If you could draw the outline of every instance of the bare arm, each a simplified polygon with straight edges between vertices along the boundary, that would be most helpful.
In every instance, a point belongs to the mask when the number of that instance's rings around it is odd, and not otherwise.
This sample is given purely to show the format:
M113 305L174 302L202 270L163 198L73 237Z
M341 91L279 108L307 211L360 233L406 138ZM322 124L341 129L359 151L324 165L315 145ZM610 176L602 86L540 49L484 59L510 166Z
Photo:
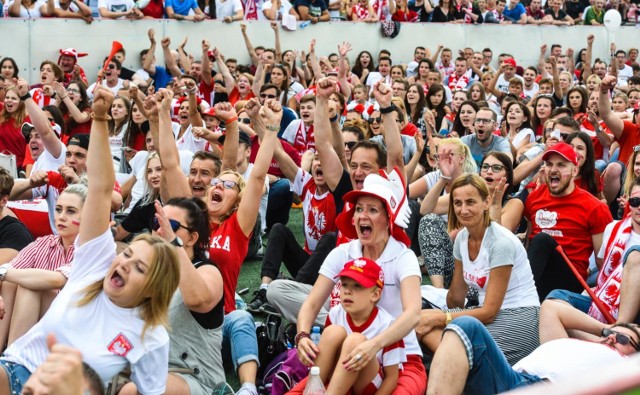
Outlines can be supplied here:
M496 88L497 81L504 71L504 66L500 65L498 69L494 74L491 80L487 89L487 90L493 94L498 98L501 98L505 93L497 89Z
M259 63L259 59L251 42L246 32L246 24L242 23L241 25L240 23L242 35L248 52L253 64L257 66Z
M277 145L276 143L276 147L274 155L275 160L278 162L280 169L285 176L289 181L293 183L297 174L298 170L300 169L284 150L280 141L279 140Z
M171 53L170 48L171 41L169 37L164 37L161 42L162 48L163 50L163 54L167 68L171 75L175 77L180 77L182 74L181 70L178 68L177 63L175 59Z
M84 123L90 120L90 116L87 112L78 110L78 108L68 96L64 87L61 83L56 81L53 83L53 87L56 93L60 103L64 102L66 105L70 116L79 124Z
M27 113L28 113L32 123L39 134L45 148L47 152L55 158L59 158L62 153L63 146L61 142L54 132L49 122L47 117L37 103L30 97L24 101ZM22 79L18 79L17 85L19 95L22 96L28 94L28 84L26 80Z
M395 166L400 170L400 174L405 174L404 169L403 149L400 134L394 112L396 111L392 111L382 115L384 138L387 149L387 171L391 172ZM391 106L392 91L390 87L379 81L372 87L374 93L375 99L379 103L381 111Z
M339 157L333 147L331 140L331 127L329 119L328 97L337 90L337 81L333 78L323 78L318 81L316 87L316 109L314 117L314 135L317 153L322 165L323 174L328 186L331 191L335 190L342 176L344 169Z
M344 42L338 46L339 57L338 66L338 82L339 82L341 91L344 97L347 98L351 97L351 86L348 79L350 72L346 58L347 53L351 51L352 48L350 43Z
M185 85L187 89L188 93L189 109L189 120L193 128L194 127L201 127L204 123L199 111L198 110L198 106L196 94L197 92L197 87L194 80L189 79L185 79Z
M115 178L113 167L104 165L112 162L108 139L109 134L107 120L109 110L114 99L114 95L106 88L99 85L95 89L92 110L95 115L91 128L91 138L87 154L87 174L91 181L88 186L88 193L83 208L83 220L81 221L77 244L81 245L103 234L109 228L111 204L111 199Z
M48 270L31 268L27 269L21 269L11 268L6 272L5 280L31 290L40 291L58 289L62 288L66 284L67 279L61 272Z
M154 62L156 45L155 37L155 33L153 29L148 29L148 37L150 41L150 46L146 57L143 64L143 69L148 72L151 76L155 75L155 66Z
M602 81L600 85L600 91L598 105L598 110L603 120L616 139L620 139L622 135L624 127L624 122L615 115L611 108L611 105L609 97L609 90L614 88L617 82L617 78L610 76L606 76Z
M547 77L546 73L544 65L545 65L545 58L546 54L547 46L548 45L545 44L541 45L540 50L538 61L538 71L542 77Z
M281 43L279 33L279 28L277 23L275 22L271 22L270 27L274 30L275 40L275 59L277 63L282 63L282 56Z
M216 49L214 49L214 53L216 64L219 70L222 75L224 80L227 93L231 94L236 85L236 80L231 74L228 68L222 58L220 52Z
M557 59L553 56L548 57L552 67L553 84L554 88L554 94L558 99L562 100L564 97L564 93L561 87L559 78L559 74L557 66Z
M252 90L255 96L259 96L261 87L264 85L265 74L263 62L260 61L257 66L252 86Z
M438 45L436 50L431 58L432 62L435 64L437 61L441 51L442 51L443 47L442 45ZM426 1L428 0L424 0Z
M583 64L583 69L582 79L585 83L588 78L592 73L592 58L593 50L592 48L594 40L594 35L590 34L587 38L587 46L585 54L585 60Z

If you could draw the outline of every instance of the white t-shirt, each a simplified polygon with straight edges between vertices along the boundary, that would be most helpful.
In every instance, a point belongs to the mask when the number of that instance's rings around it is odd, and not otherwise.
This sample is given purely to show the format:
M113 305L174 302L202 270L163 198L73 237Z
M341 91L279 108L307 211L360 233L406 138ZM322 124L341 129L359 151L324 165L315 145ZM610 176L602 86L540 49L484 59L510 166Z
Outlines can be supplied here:
M516 135L511 142L513 146L517 148L521 144L526 144L535 142L535 134L532 129L528 128L524 128L519 131L518 131Z
M592 372L607 366L621 362L625 360L625 356L609 346L593 342L567 338L563 338L547 342L541 345L528 356L524 358L514 365L513 369L519 372L536 375L543 379L547 379L552 382L556 382L565 379L580 377L580 373Z
M510 81L505 79L504 74L501 74L498 79L496 85L496 89L504 93L508 93L509 82ZM524 78L516 74L514 77L520 79L523 83L524 85Z
M291 3L287 0L281 0L281 6L279 10L277 11L276 20L280 20L282 19L282 15L287 15L289 14L291 9L293 8ZM271 0L269 0L264 2L261 8L261 13L264 17L264 11L266 10L270 10L273 6L273 4Z
M370 87L374 86L375 82L381 81L387 84L387 85L391 85L392 81L390 75L384 76L379 72L370 72L367 77L366 81L366 85Z
M67 150L65 145L60 141L61 148L61 152L58 158L53 157L45 148L38 158L34 163L32 168L32 172L43 170L44 171L54 171L58 172L60 166L65 165L66 152Z
M628 78L633 76L633 70L631 66L625 64L623 69L618 69L618 80L624 82L625 86L628 79Z
M23 336L6 349L3 359L23 365L32 372L45 360L48 354L46 342L47 334L54 333L59 343L69 345L81 351L85 362L94 368L105 383L129 364L132 371L132 379L142 394L163 394L166 386L169 345L169 337L165 328L160 325L146 330L143 343L141 339L144 322L140 317L139 308L122 308L117 306L102 292L88 304L78 307L77 303L84 294L81 290L105 276L116 256L116 245L109 229L105 233L79 246L75 245L75 254L70 275L65 286L54 300L44 317Z
M40 10L42 6L46 6L47 2L46 0L37 0L34 7L32 9L28 9L22 5L20 7L20 11L19 18L30 19L39 18L43 17ZM4 13L5 17L9 15L9 9L14 3L14 1L8 1L3 8Z
M453 253L455 259L461 261L463 266L463 276L465 281L469 286L478 290L480 306L484 303L489 282L491 269L503 266L512 266L511 274L501 309L531 306L539 306L540 304L527 254L521 242L511 231L492 221L490 226L486 229L477 258L472 261L469 256L469 249L468 245L469 233L465 227L458 234L454 242Z
M441 176L441 172L438 170L434 170L424 175L422 178L426 184L427 188L427 191L431 190L437 182ZM443 214L439 216L444 220L445 223L449 222L448 221L448 214ZM441 195L448 195L448 194L444 189Z
M228 16L233 16L239 10L243 10L242 4L240 0L228 0L224 1L216 1L216 15L217 19L222 19Z
M384 286L381 298L377 305L384 309L395 318L401 315L403 311L400 287L402 280L415 275L421 280L421 274L417 259L414 252L391 236L382 254L375 262L384 270ZM334 301L339 300L339 282L335 278L342 270L347 262L362 257L362 245L358 239L342 244L331 251L320 268L318 273L337 283L331 295L333 306L338 304ZM414 329L404 337L406 355L422 355Z
M112 157L112 161L115 171L118 172L120 168L120 164L121 160L127 160L122 156L123 140L128 124L123 124L117 134L109 137L109 144Z
M117 97L118 93L118 91L122 89L124 86L124 80L120 78L118 78L118 80L117 84L113 87L111 87L107 86L107 82L105 78L101 82L102 86L107 88L108 89ZM96 83L92 83L89 87L86 92L90 100L92 100L94 95L94 91L96 86Z
M105 8L111 12L126 12L134 7L134 0L98 0L98 8ZM117 19L125 19L125 16L122 16Z
M172 129L178 150L189 151L193 153L204 150L207 141L201 138L195 137L192 132L192 125L188 126L184 134L179 138L178 137L180 130L181 125L176 122L172 122ZM206 127L203 121L202 127Z
M609 244L609 240L611 236L611 233L617 222L617 220L607 225L603 233L602 241L600 249L597 254L598 259L604 259L607 246ZM625 246L625 250L621 252L621 256L624 257L629 249L633 246L640 245L640 234L639 234L632 230L631 235Z
M525 87L523 83L523 93L528 100L529 100L537 93L539 89L539 85L535 82L534 82L530 90Z
M71 3L69 4L69 8L68 10L72 12L78 12L79 10L78 6L73 3ZM60 1L58 0L54 0L54 4L55 8L62 9L62 8L60 5Z

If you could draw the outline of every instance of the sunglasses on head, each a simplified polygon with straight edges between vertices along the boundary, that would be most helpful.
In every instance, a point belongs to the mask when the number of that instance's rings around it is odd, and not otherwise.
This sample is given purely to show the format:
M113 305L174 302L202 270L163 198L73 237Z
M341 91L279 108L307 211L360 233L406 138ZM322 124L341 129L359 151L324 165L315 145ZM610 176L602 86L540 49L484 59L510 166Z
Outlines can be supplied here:
M375 122L380 124L381 122L382 124L382 120L381 116L373 118L374 117L372 117L368 119L368 123L371 124L373 124Z
M632 197L628 199L629 206L635 208L636 208L640 207L640 197Z
M630 344L636 351L640 351L640 347L637 342L632 339L630 335L625 334L615 331L611 329L606 328L602 330L602 337L608 337L615 333L615 339L617 343L624 346Z
M353 147L358 143L356 142L345 142L345 147L349 149L349 150L353 150Z
M490 168L493 173L497 173L505 169L505 166L498 164L491 165L486 163L484 163L483 165L482 163L481 170L483 172L487 172Z
M232 189L238 186L237 182L229 180L222 180L218 178L215 178L211 180L211 185L215 187L216 186L220 184L222 184L225 189Z
M178 221L177 220L169 219L169 222L173 232L177 232L180 228L183 228L191 232L193 231L193 230L183 225ZM153 231L157 231L160 227L160 223L156 217L154 217L153 220L152 229Z

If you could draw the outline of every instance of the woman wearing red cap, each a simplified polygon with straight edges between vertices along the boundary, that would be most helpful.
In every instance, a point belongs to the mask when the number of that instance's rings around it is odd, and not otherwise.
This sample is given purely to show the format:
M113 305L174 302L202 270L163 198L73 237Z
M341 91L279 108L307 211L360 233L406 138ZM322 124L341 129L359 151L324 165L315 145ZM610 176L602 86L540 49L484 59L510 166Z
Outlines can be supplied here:
M320 270L320 274L298 316L296 342L299 360L308 366L314 364L316 358L322 351L309 338L310 328L322 308L326 314L326 300L331 297L331 306L336 305L340 286L335 278L347 262L362 257L375 261L384 271L384 290L378 304L395 318L392 325L378 335L358 345L341 361L352 371L358 372L370 363L380 350L400 340L404 341L407 361L399 375L395 394L424 394L426 389L426 373L422 364L422 354L414 330L421 306L420 287L421 275L416 256L408 247L410 241L404 231L409 215L408 203L406 199L406 187L400 173L396 169L388 175L371 174L365 178L362 190L349 192L343 199L351 204L351 209L339 215L336 222L339 229L345 236L355 240L339 246L329 254ZM298 386L291 393L297 393L303 389Z

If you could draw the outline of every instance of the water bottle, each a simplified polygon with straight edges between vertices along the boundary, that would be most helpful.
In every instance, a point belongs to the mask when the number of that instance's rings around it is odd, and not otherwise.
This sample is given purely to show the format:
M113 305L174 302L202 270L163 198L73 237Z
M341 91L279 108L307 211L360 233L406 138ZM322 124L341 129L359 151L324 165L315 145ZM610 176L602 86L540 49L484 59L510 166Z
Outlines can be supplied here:
M311 24L311 21L309 20L305 21L304 21L299 25L300 29L304 29L305 28Z
M310 369L310 374L306 386L304 390L303 395L325 395L326 391L322 381L320 377L320 371L319 367L315 366Z
M312 332L310 335L310 339L317 345L319 344L321 336L320 331L320 327L318 326L313 326L312 331Z

